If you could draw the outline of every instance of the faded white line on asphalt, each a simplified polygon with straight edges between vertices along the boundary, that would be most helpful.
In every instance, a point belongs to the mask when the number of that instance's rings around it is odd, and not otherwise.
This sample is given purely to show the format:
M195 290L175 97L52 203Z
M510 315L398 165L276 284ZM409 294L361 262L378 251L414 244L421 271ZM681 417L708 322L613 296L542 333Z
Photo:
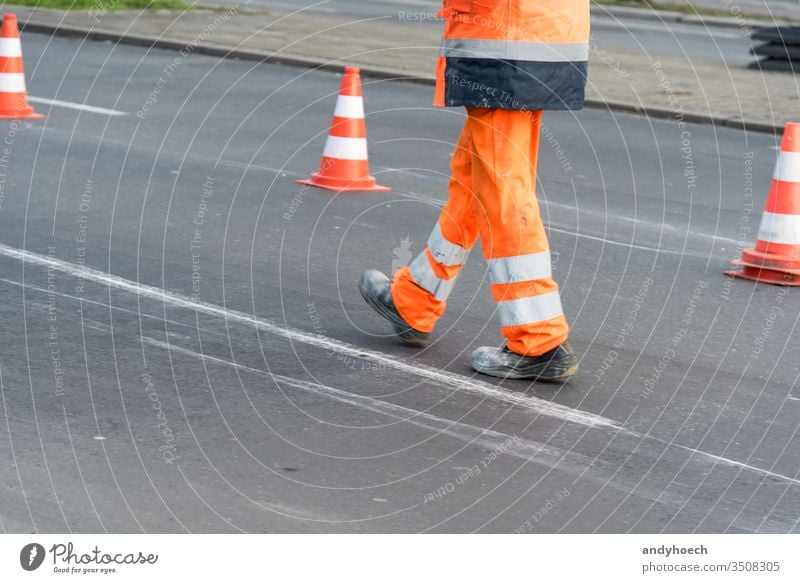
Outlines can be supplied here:
M155 339L142 336L142 340L148 344L171 352L270 377L277 383L309 392L420 427L427 430L445 434L468 444L476 444L490 450L502 449L509 455L573 475L579 475L630 494L673 506L682 507L687 501L686 496L677 496L660 489L642 488L642 480L619 476L618 466L599 459L520 437L438 417L431 414L321 384L279 375L209 355L200 353ZM708 461L720 462L795 483L800 482L790 477L677 444L666 444L691 454L690 459L695 455ZM659 440L636 434L639 439L663 443Z
M635 493L640 497L680 507L686 502L685 497L666 495L659 489L642 488L639 480L618 476L612 481L610 477L616 473L617 467L605 461L536 441L444 418L377 399L316 383L279 375L209 355L200 353L155 339L141 336L145 343L170 352L269 377L279 384L308 392L368 411L384 415L429 431L447 435L469 445L477 445L489 451L501 451L510 456L576 476L580 475L603 485L609 485L628 494Z
M41 104L70 109L111 116L126 116L130 114L126 112L83 104L46 98L29 96L28 101Z
M544 199L539 203L548 207L557 207L568 210L602 217L607 222L618 221L632 223L635 227L641 225L642 229L664 230L669 231L677 238L684 233L675 225L638 218L628 217L615 214L610 210L606 211L599 211L583 207L579 207ZM655 247L618 241L599 236L591 235L556 227L551 221L545 225L548 231L599 242L610 245L660 254L696 257L706 259L715 254L692 251L683 249L679 250L662 247ZM737 239L687 230L685 238L705 239L712 243L725 243L737 246L741 241ZM443 200L413 193L398 191L397 195L422 202L441 209L446 204ZM727 257L728 253L723 253L724 248L719 248L715 255Z
M0 244L0 255L26 263L52 268L60 272L127 291L137 295L154 299L176 306L246 324L275 335L342 354L371 361L422 377L428 380L526 408L539 414L590 427L599 426L624 431L614 420L527 395L514 393L494 385L436 368L404 361L380 352L355 346L341 341L277 325L271 322L251 316L246 313L199 301L181 295L44 255Z
M371 358L390 366L437 381L443 384L492 397L531 409L539 413L584 425L606 427L644 441L649 440L696 455L700 458L720 462L732 467L740 467L753 472L789 482L794 485L800 485L797 478L774 472L678 444L668 442L619 427L613 421L587 413L531 397L504 392L494 386L451 373L430 367L408 364L378 352L363 350L348 344L294 330L281 328L269 322L251 317L243 313L196 301L152 287L35 253L14 248L0 244L0 255L41 266L49 267L65 273L100 283L104 283L142 296L159 299L174 305L252 325L275 334L359 358Z
M159 322L190 329L194 331L200 331L204 333L216 335L228 339L227 335L205 328L199 328L160 316L155 316L128 309L102 302L51 290L27 283L20 282L4 278L0 278L0 283L4 283L46 294L54 294L77 302L99 306L106 309L111 309L122 312L131 314L141 318L147 318L155 320ZM100 327L96 329L110 333L114 332L113 327L107 324L87 319ZM40 304L48 309L50 308L50 304Z
M659 248L612 240L602 237L585 234L555 227L551 223L547 223L545 226L548 231L591 240L614 246L618 246L650 252L658 254L667 254L681 256L692 256L706 259L709 254L663 248ZM399 195L430 204L437 207L443 207L445 203L438 199L431 199L409 193L398 192ZM637 219L631 219L627 217L617 217L633 221L642 223L649 226L662 226L659 224ZM546 206L548 201L542 201ZM670 225L669 230L675 230ZM569 208L568 205L559 205Z
M176 345L148 337L142 336L142 340L147 344L167 351L266 376L271 378L280 384L310 392L347 404L373 412L386 415L394 419L409 423L424 429L447 434L460 440L470 443L481 438L495 438L490 441L479 441L478 444L493 447L513 436L456 421L448 420L434 415L370 397L357 394L317 383L274 374L266 371L206 354L199 353ZM561 450L537 443L537 450L549 448L550 452L554 454Z
M754 471L771 477L788 481L796 485L800 485L800 479L777 473L741 462L733 460L685 446L677 444L673 444L674 447L711 459L715 461L721 462L748 470Z

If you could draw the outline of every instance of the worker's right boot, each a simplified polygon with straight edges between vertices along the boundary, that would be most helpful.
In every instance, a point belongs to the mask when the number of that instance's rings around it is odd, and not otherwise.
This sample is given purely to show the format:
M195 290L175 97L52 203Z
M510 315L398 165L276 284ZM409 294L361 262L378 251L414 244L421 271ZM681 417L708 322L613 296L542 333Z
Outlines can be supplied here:
M362 296L373 309L380 315L390 321L399 339L410 346L425 347L429 342L429 334L413 329L402 317L395 306L391 293L391 282L387 276L376 270L368 270L363 273L360 281L359 288Z
M536 381L555 382L562 382L574 375L578 369L578 360L568 341L541 355L535 356L527 356L518 354L511 351L506 346L500 347L482 347L475 349L472 355L472 365L474 370L482 374L508 379L528 379Z

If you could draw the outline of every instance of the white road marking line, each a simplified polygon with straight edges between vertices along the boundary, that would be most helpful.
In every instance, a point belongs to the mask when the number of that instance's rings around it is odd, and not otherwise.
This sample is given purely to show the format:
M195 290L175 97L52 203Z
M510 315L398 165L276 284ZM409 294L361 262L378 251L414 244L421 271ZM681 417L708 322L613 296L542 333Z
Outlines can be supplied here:
M138 317L151 319L163 324L170 324L175 326L189 329L196 332L198 329L195 325L187 325L186 323L168 319L163 316L155 316L141 312L137 310L132 310L90 299L43 288L32 284L20 282L4 278L0 278L0 283L21 287L45 294L54 294L74 301L99 306L106 309L112 309L121 312L131 314ZM91 328L110 333L114 332L113 326L86 318L83 319L94 324ZM214 331L207 328L200 327L199 330L203 333L215 335L227 339L227 335L223 333ZM46 309L50 309L50 304L39 304L36 302L28 302L32 305L40 306Z
M246 163L222 158L205 156L194 154L187 154L187 159L216 165L227 166L247 170L259 170L289 176L301 178L307 177L307 172L300 173L291 171L285 168L276 168L255 164ZM72 140L73 136L72 131L63 131L58 129L53 126L45 126L37 125L32 128L64 136ZM123 147L127 150L130 146L129 141L117 140L104 135L103 143L117 145ZM161 152L165 154L169 154L169 152Z
M202 354L179 346L148 337L142 336L143 341L152 346L175 353L266 376L281 384L316 394L375 413L386 415L394 419L406 422L424 429L446 434L468 443L478 440L479 445L493 447L513 437L507 434L443 418L427 413L370 397L346 391L329 386L275 374L245 365L206 354ZM536 450L548 448L555 454L558 450L542 444L536 444ZM480 438L495 438L490 440Z
M580 475L599 484L608 485L627 494L635 493L639 497L655 500L678 507L682 506L687 500L681 496L665 495L660 489L654 490L642 487L639 480L617 475L612 484L610 479L617 469L614 464L581 454L536 441L440 417L424 412L313 382L287 377L187 349L152 338L141 336L145 343L171 352L258 374L272 378L276 383L308 392L365 410L384 415L438 434L445 434L466 444L477 445L488 451L499 451L510 456L575 476ZM585 472L588 467L592 468L590 473Z
M488 450L501 450L508 455L572 475L580 476L627 493L675 507L683 507L688 500L685 496L643 486L641 480L619 474L617 466L606 461L532 440L440 417L424 412L313 382L287 377L194 351L148 337L142 336L144 343L175 353L251 372L272 378L276 383L309 392L366 410L393 418L436 433L445 434L468 444L478 445ZM790 477L677 444L668 444L680 450L690 452L690 456L741 467L747 470L796 483L800 482ZM649 439L645 436L637 435L643 441ZM586 468L593 468L588 474Z
M676 250L670 249L665 247L659 248L617 241L597 236L590 235L555 227L550 221L544 225L548 231L599 242L609 245L641 250L658 254L665 254L681 256L692 256L707 259L709 254L690 251ZM396 192L401 196L427 203L440 208L444 206L445 202L438 199L428 198L410 193ZM642 223L649 226L656 225L661 228L660 224L642 220L637 220L624 217L627 220L631 220ZM706 236L713 239L718 239L726 241L739 242L734 240L718 237ZM550 204L546 201L540 201L546 205ZM670 225L667 230L674 230ZM612 219L616 218L609 214ZM695 235L694 231L689 233ZM699 234L705 238L706 235Z
M614 420L524 394L515 393L485 382L474 380L465 376L433 367L407 362L381 352L359 347L337 340L281 326L245 313L189 298L181 295L44 255L0 244L0 255L23 262L50 268L67 274L157 300L179 307L189 309L252 326L277 336L353 357L368 360L439 383L461 390L526 408L539 414L590 427L596 426L613 428L619 431L625 431Z
M597 210L585 206L579 206L558 202L554 200L545 198L538 201L540 205L562 209L571 212L589 214L605 221L617 221L631 224L636 227L640 226L656 230L666 230L680 235L686 232L691 236L734 244L741 243L740 239L733 238L693 231L683 231L685 225L678 226L660 221L654 221L641 218L630 217L618 214L614 209ZM395 191L401 196L422 202L438 207L443 207L446 201L441 199L435 198L431 195L423 195L409 192ZM414 174L403 169L395 169L386 167L385 170Z
M673 446L688 452L699 455L706 458L744 469L749 470L775 478L791 482L796 485L800 485L800 479L777 473L727 458L719 456L703 451L694 449L690 447L677 444L673 444Z
M129 113L116 110L99 107L83 104L46 98L29 96L28 101L33 103L37 103L70 109L106 115L109 116L126 116L130 114Z
M668 442L620 427L610 420L577 410L544 401L545 409L551 406L555 410L546 413L540 409L542 403L540 399L506 393L487 383L481 383L456 374L425 366L408 364L378 352L363 350L348 344L298 331L280 328L269 322L251 317L240 312L188 299L178 295L101 272L28 251L21 250L0 244L0 255L41 266L50 267L67 274L116 287L147 297L160 299L165 302L252 325L269 332L359 358L380 357L384 364L426 377L432 373L442 375L445 379L440 383L495 397L529 408L542 414L557 417L585 425L609 428L642 440L649 439L670 447L675 447L692 455L752 471L756 473L787 481L794 485L800 485L800 479L757 467L678 444ZM95 302L114 309L125 309ZM17 283L26 287L36 287Z
M631 224L636 227L640 226L646 229L669 231L675 233L675 236L681 236L685 233L696 238L706 239L712 242L721 242L734 245L742 243L741 239L734 238L694 231L683 231L684 226L678 226L667 223L619 215L613 209L597 210L586 207L566 204L547 199L543 199L538 202L547 207L555 207L578 213L585 213L595 216L604 221L617 221ZM599 241L656 252L680 252L667 249L661 249L604 239L571 231L562 230L558 232L581 237L591 238ZM416 194L397 191L400 196L427 203L440 208L446 204L443 200Z
M510 455L552 469L557 469L573 476L582 476L599 484L608 485L617 468L605 462L533 440L519 438L513 441L515 436L435 416L431 414L354 393L315 383L273 374L263 370L197 352L145 336L139 336L143 342L152 346L188 356L270 377L282 384L310 392L367 410L388 416L424 429L445 434L468 444L480 445L487 450L503 450ZM684 506L685 498L665 497L661 491L649 491L636 480L617 475L611 486L627 494L635 492L638 496L651 500L658 500L679 507ZM115 306L66 294L54 292L60 296L150 318L155 317ZM0 278L0 282L23 287L47 294L53 291L30 284ZM101 331L113 334L113 327L95 321ZM168 320L172 324L180 326L186 325L180 322ZM35 302L28 302L32 305L40 305ZM585 471L591 465L591 471Z

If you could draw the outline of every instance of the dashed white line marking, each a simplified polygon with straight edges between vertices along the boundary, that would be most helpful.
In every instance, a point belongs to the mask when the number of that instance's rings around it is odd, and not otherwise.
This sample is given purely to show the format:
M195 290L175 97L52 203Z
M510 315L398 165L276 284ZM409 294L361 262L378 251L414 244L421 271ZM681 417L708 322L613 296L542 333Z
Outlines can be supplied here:
M130 114L121 111L83 104L46 98L29 96L28 101L41 104L70 109L111 116L126 116Z

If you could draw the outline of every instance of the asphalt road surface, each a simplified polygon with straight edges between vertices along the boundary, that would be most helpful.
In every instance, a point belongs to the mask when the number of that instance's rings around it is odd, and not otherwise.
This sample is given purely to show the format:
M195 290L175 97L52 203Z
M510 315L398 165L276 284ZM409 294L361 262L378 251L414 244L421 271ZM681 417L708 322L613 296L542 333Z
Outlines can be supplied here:
M36 104L46 121L0 122L0 320L4 339L0 346L0 529L10 532L797 532L800 528L800 406L797 290L728 279L721 273L754 237L776 156L774 138L763 135L593 110L545 114L538 189L582 373L563 387L477 377L468 366L472 348L500 343L484 265L475 249L430 347L418 352L397 344L357 294L357 279L366 267L388 271L422 249L445 195L448 158L464 112L430 108L430 87L364 79L372 171L393 192L336 194L294 184L317 167L340 80L337 74L27 34L23 40L31 96L92 107Z
M662 55L681 57L691 60L710 60L734 67L744 66L755 59L748 51L752 45L748 31L729 27L705 26L647 19L626 18L622 19L609 15L592 15L592 42L597 51L608 50L621 50L657 56ZM416 0L412 1L376 0L365 2L358 0L330 0L294 2L287 0L250 0L244 3L237 0L213 0L218 4L244 4L254 7L265 7L288 11L306 10L349 17L355 19L383 19L413 26L442 26L441 21L435 19L435 12L441 8L441 0Z

